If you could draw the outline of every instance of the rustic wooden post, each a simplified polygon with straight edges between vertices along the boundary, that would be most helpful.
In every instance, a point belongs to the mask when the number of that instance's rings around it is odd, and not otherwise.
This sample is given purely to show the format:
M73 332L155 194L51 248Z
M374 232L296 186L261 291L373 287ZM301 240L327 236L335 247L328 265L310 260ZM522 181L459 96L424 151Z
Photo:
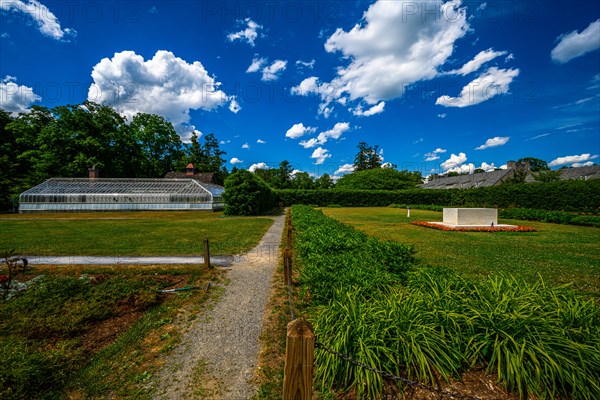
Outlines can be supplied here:
M291 249L287 248L284 252L284 276L285 284L288 285L288 286L292 284L292 278L291 280L292 272L292 264Z
M287 324L286 354L284 374L283 400L310 400L312 396L313 363L314 355L314 334L311 325L301 317Z
M210 256L209 241L208 239L204 239L204 262L205 268L212 268L210 261Z

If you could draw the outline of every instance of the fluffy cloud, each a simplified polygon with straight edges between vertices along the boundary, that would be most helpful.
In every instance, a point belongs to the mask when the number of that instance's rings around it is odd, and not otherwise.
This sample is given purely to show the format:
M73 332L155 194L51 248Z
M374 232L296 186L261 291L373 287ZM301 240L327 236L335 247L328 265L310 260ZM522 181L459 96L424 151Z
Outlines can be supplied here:
M441 113L437 115L437 117L443 119L447 117L447 114L445 113Z
M551 50L551 57L554 62L561 64L563 64L573 59L600 48L600 18L590 24L587 28L580 33L576 31L561 35L556 39L560 42Z
M593 161L588 161L584 163L573 163L571 166L575 168L582 167L591 166L595 164Z
M258 169L270 169L270 168L267 164L263 162L259 162L259 163L252 164L248 169L250 172L254 172Z
M7 76L0 81L0 108L12 113L14 116L20 112L27 112L31 105L35 102L41 100L41 97L34 93L32 88L22 85L18 85L16 82L16 77L11 76Z
M261 144L266 144L266 141L261 139L257 139L256 143Z
M75 37L77 33L74 29L67 28L62 29L57 17L44 5L35 0L29 0L25 1L19 0L2 0L0 3L0 11L19 13L24 14L32 20L42 34L56 40L68 41Z
M199 61L188 63L171 52L161 50L156 52L153 58L145 61L143 57L132 51L125 51L115 54L112 59L105 58L95 65L91 74L94 82L88 90L88 100L112 106L130 120L137 113L151 113L163 116L177 127L187 124L190 119L189 111L198 109L213 110L230 101L230 109L239 111L237 101L219 89L220 84L210 75Z
M492 67L468 84L462 89L459 97L452 97L445 95L440 97L436 100L436 104L448 107L458 107L460 108L475 105L488 100L498 95L504 94L508 92L510 83L512 83L513 79L519 75L519 69L500 69Z
M245 26L245 28L237 32L231 33L227 36L228 40L232 42L238 40L240 40L249 44L253 47L255 46L255 41L259 35L258 30L263 28L263 26L258 24L249 18L244 19L246 20L238 20L238 25Z
M477 167L472 163L459 165L453 168L447 170L444 172L456 172L460 174L470 174L474 173L475 169L481 169L485 171L485 172L489 172L494 171L497 167L493 164L495 163L489 164L485 162L481 162L483 163L478 167Z
M550 167L571 164L576 164L583 165L580 163L584 163L599 157L598 155L592 155L589 153L585 153L585 154L569 156L559 157L551 161L548 165Z
M470 61L465 64L459 69L447 72L449 73L447 74L460 75L464 76L468 74L476 71L484 64L492 60L497 57L507 54L507 52L503 51L497 52L490 48L479 53Z
M298 123L296 124L295 124L286 132L285 136L289 138L296 139L308 133L312 133L316 132L316 128L312 127L305 127L302 123Z
M334 175L338 175L344 173L350 173L354 171L355 169L354 165L352 164L345 164L341 166L335 171Z
M286 70L287 65L287 61L281 60L275 60L271 65L267 66L262 69L262 76L261 81L271 81L279 79L281 73Z
M509 141L510 137L495 137L486 140L485 144L479 146L474 149L477 150L483 150L488 148L501 146L505 144Z
M252 61L251 65L247 68L246 73L250 73L257 72L262 68L267 61L267 59L263 57L262 58L256 57L252 59Z
M315 149L310 158L316 159L315 164L318 165L323 164L325 160L331 157L332 156L327 149L321 148L323 147L317 147L319 148Z
M441 164L441 167L446 171L452 168L455 168L460 165L467 161L467 157L465 153L462 152L458 154L460 155L451 154L450 158Z
M385 102L380 102L380 103L373 106L367 110L365 111L362 110L362 106L359 105L358 107L353 110L353 114L356 116L370 116L378 114L384 112Z
M307 141L301 141L299 144L306 148L310 148L319 145L323 145L330 139L336 140L340 138L342 134L349 130L350 126L348 122L339 122L341 123L336 123L334 127L330 130L322 132L316 137L318 138L313 138Z
M445 152L448 150L440 148L437 148L431 152L427 153L425 153L425 161L434 161L439 159L440 158L439 154L447 153Z
M305 68L313 70L316 60L314 59L310 60L312 61L306 62L301 60L297 60L295 63L296 66L300 69Z
M243 163L243 160L241 160L235 157L233 157L230 161L231 164L238 164Z
M241 107L235 98L232 97L230 101L229 108L229 110L235 114L237 114L241 109Z
M247 142L242 145L242 149L249 149L250 147L248 143Z
M388 1L380 0L370 6L364 14L362 22L357 24L348 32L338 28L325 44L325 49L329 52L340 52L351 62L347 67L339 68L336 77L330 84L337 89L335 96L337 98L347 94L351 100L362 98L371 106L381 101L400 97L408 85L423 80L427 80L439 75L438 68L445 63L452 54L455 42L466 34L469 28L465 10L461 5L460 0L454 0L443 3L439 1Z

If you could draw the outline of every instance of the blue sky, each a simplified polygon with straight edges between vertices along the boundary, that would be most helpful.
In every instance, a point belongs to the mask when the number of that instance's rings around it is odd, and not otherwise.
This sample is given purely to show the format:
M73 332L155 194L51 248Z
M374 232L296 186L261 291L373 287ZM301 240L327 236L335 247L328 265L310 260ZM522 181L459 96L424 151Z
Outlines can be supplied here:
M317 175L339 175L349 171L360 140L380 147L384 161L428 175L433 172L462 171L503 166L507 160L530 156L543 159L555 167L598 163L600 151L600 3L596 1L298 1L68 1L0 0L0 107L16 113L37 104L51 107L90 100L110 105L129 118L139 112L157 113L171 120L184 140L194 131L216 134L227 154L228 168L274 167L285 158L297 169Z

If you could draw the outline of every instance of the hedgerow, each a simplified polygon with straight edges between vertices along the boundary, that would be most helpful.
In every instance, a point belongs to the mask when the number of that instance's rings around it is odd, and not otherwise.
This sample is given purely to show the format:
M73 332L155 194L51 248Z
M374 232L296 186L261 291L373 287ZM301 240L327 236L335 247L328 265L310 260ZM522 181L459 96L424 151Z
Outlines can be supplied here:
M547 287L542 280L532 284L511 276L501 275L470 281L445 268L422 266L414 259L412 246L379 241L325 216L320 212L305 206L294 206L292 210L295 252L300 271L301 288L309 301L308 316L314 327L317 341L371 367L432 385L439 379L460 378L461 373L471 368L484 368L510 390L525 398L532 394L542 398L600 399L600 307L594 302L576 294L568 289ZM383 383L381 376L349 363L326 351L316 349L316 377L324 387L356 391L359 398L382 398Z
M365 207L388 206L392 204L412 204L446 206L484 207L507 208L521 208L596 213L600 213L600 179L584 181L578 180L545 183L537 183L506 185L468 189L414 189L393 191L375 190L341 190L337 189L321 190L280 190L276 191L280 201L288 207L296 204L313 205L324 207L330 204L340 205L344 207Z

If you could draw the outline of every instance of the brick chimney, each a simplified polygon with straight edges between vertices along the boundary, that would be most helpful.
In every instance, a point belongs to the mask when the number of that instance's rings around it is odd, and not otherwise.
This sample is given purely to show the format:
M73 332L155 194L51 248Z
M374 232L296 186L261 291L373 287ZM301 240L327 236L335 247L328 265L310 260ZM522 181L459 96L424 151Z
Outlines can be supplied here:
M100 171L95 165L91 168L88 168L88 178L91 179L96 179L100 177Z
M191 163L189 163L186 168L186 176L192 177L194 174L195 169L193 164Z

